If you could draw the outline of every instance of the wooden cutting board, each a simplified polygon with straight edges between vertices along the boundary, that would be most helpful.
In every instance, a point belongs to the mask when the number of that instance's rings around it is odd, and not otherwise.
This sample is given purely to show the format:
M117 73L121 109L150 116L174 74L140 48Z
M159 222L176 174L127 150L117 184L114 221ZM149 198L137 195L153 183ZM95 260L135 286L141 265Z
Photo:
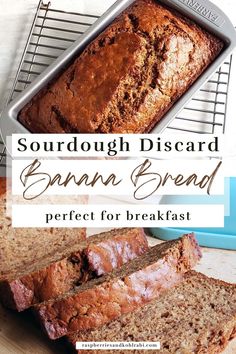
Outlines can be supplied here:
M63 341L55 342L48 340L41 330L32 316L29 312L22 313L18 314L13 311L7 310L0 306L0 354L69 354L70 351ZM203 257L197 269L198 270L210 276L216 277L228 281L236 282L236 252L217 250L203 249ZM230 343L230 344L224 354L236 354L236 339ZM161 242L152 238L149 238L149 243L153 245Z

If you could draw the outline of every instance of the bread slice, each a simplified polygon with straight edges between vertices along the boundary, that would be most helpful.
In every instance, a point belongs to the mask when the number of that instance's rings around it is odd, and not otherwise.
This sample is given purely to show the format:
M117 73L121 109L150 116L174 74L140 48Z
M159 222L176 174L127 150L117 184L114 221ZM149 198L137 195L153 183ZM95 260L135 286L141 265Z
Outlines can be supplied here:
M201 256L200 251L193 234L189 234L177 240L168 242L152 247L148 252L109 274L97 279L90 281L54 300L50 300L34 307L35 311L41 322L43 327L50 338L55 339L63 336L70 332L84 329L88 329L100 326L116 318L125 313L131 312L140 306L145 304L158 297L161 292L173 286L177 283L182 280L183 274L194 266Z
M81 342L95 342L99 341L112 342L155 342L160 341L161 347L157 352L161 354L214 354L222 352L230 340L236 336L236 285L228 284L222 281L209 278L202 274L193 271L186 274L185 279L181 284L162 295L161 299L153 301L147 305L112 322L98 329L83 331L71 334L68 338L75 348L76 341ZM115 350L117 354L127 354L131 353L144 354L148 353L148 350ZM98 354L102 352L98 350L88 350L84 351L77 351L77 353ZM102 353L108 354L112 351L103 350Z
M15 274L21 269L26 269L32 265L36 264L42 260L53 255L57 252L61 252L71 246L79 243L86 238L86 228L75 228L71 229L63 228L12 228L11 219L6 216L6 178L0 178L0 280L13 274Z
M15 273L10 274L5 280L0 283L0 295L5 306L21 311L25 310L34 304L56 297L65 292L72 290L75 286L94 278L107 273L144 253L148 250L148 244L146 236L143 229L126 229L114 230L90 237L78 245L73 246L63 250L63 254L58 253L55 255L48 257L25 268L17 269Z

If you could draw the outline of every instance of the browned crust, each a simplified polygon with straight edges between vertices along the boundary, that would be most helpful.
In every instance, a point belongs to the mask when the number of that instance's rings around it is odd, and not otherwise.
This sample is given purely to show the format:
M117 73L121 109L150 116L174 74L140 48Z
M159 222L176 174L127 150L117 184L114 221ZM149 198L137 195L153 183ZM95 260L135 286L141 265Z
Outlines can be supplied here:
M6 192L6 178L4 177L0 177L0 195L4 195Z
M142 256L130 263L128 269L124 266L112 275L102 278L96 283L88 283L87 287L81 287L54 301L49 301L35 306L35 310L40 320L45 331L51 339L55 339L65 335L70 332L82 329L88 329L98 327L120 316L121 314L128 313L158 297L160 293L181 281L183 274L194 266L200 257L199 250L193 235L187 235L180 239L156 246L144 255L145 261Z
M200 351L196 354L219 354L223 352L226 348L230 341L234 339L236 336L236 315L234 319L233 319L223 326L219 327L215 329L216 334L221 333L220 337L212 337L209 343L209 345L207 349L207 352L202 350L198 350ZM217 343L215 343L215 338L219 339Z
M224 43L177 12L169 9L154 0L138 0L122 14L96 39L85 50L61 76L45 88L28 103L20 113L19 119L31 132L72 133L140 133L149 132L185 91L189 88L221 51ZM173 67L172 55L176 57L176 65L175 74L168 73L169 68ZM185 66L182 61L184 56L189 57ZM110 65L102 70L101 63ZM170 49L176 45L176 51ZM166 63L166 67L161 66Z
M63 258L48 265L34 272L22 275L16 276L12 279L6 279L0 283L0 295L5 306L12 308L18 311L22 311L37 303L54 298L93 278L103 275L119 267L138 256L144 254L148 249L148 244L146 236L143 229L117 229L110 232L91 237L86 241L81 243L81 247L77 250Z

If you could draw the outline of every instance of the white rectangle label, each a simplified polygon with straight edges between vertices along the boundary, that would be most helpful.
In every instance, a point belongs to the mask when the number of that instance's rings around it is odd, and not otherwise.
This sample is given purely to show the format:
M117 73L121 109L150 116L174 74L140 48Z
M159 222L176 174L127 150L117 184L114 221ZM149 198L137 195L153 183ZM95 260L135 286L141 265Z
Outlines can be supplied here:
M148 200L149 196L162 195L217 195L224 194L224 180L222 162L218 160L163 160L147 159L143 158L138 160L27 160L14 160L12 169L13 181L13 195L23 195L25 199L35 199L41 195L82 195L86 194L91 195L118 196L133 196L133 200Z
M20 134L8 139L12 155L12 164L8 171L8 177L12 176L12 198L8 198L8 206L12 207L13 227L157 227L223 227L224 221L224 201L218 202L216 198L225 196L225 176L235 174L235 142L222 136L212 136L184 135L179 136L168 134L123 134L106 135L94 134L61 134L30 135ZM103 204L98 205L96 200L89 205L81 207L78 203L81 196L87 196L91 198L106 198ZM224 158L201 159L207 156L215 157L224 155ZM194 205L197 197L204 197L201 202ZM176 203L172 200L174 196L180 196ZM117 200L122 201L122 205L117 206ZM155 205L163 198L163 204ZM182 199L188 195L189 201Z
M76 342L76 350L128 350L160 350L161 346L160 347L160 342L97 342L93 341L95 342Z
M228 150L228 144L224 136L214 136L212 134L196 135L197 134L179 135L167 133L163 134L70 134L13 134L12 143L10 138L8 144L13 157L64 157L68 157L72 158L77 157L140 157L144 156L156 158L185 157L194 157L198 156L202 157L209 156L213 157L220 156Z
M105 227L171 227L224 227L224 205L145 205L145 207L141 205L108 205L97 205L12 205L13 227Z

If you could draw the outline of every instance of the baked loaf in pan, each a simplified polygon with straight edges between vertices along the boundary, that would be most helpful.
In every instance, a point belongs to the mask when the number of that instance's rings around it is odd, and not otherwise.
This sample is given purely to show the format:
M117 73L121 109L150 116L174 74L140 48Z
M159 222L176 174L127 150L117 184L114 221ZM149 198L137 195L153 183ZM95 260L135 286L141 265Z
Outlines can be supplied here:
M6 214L6 179L0 176L0 281L11 275L16 273L20 270L36 266L37 263L52 256L57 253L64 252L64 250L73 246L77 245L86 238L86 228L75 228L71 229L65 228L13 228L11 220Z
M178 240L168 242L152 247L148 252L109 274L97 279L88 282L54 300L50 300L46 302L34 306L35 312L47 334L51 339L55 339L74 331L95 328L107 323L125 313L128 313L158 297L163 291L172 287L183 279L183 274L192 268L202 256L193 234L189 234Z
M193 83L216 57L223 47L223 42L174 10L168 8L154 0L137 0L125 11L98 37L83 52L64 72L63 74L44 88L23 108L18 117L19 121L29 130L34 133L142 133L150 131L170 108L179 97L184 94Z
M89 280L107 273L119 267L138 256L144 254L148 249L148 242L143 229L120 229L114 230L90 237L78 245L65 249L62 254L57 254L50 257L46 257L40 262L33 263L30 267L17 269L0 282L0 293L2 301L5 306L21 311L25 310L34 304L56 297L64 293Z
M94 342L100 341L109 342L160 342L162 348L156 351L142 350L116 350L116 354L128 354L132 353L143 354L149 353L172 354L212 354L221 353L224 349L229 341L236 336L236 286L234 285L210 278L202 274L193 271L186 274L185 279L181 284L165 293L159 300L154 300L149 304L110 323L98 329L77 332L70 335L69 339L75 349L75 342L85 342L89 341ZM96 354L102 353L98 350L88 350L84 351L77 351L77 353ZM111 351L103 350L102 354L110 354Z

